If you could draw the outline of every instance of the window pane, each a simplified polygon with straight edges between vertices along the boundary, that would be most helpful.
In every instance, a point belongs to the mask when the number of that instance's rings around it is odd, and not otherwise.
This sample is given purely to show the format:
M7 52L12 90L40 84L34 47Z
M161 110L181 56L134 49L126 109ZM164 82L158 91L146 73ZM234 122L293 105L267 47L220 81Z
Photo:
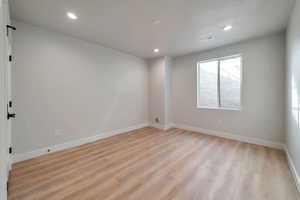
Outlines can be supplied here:
M241 76L241 57L236 57L238 58L233 58L220 61L220 97L221 107L230 108L240 108L240 98Z
M213 62L200 63L198 70L199 75L197 76L199 77L198 84L198 107L218 107L218 61L211 61Z

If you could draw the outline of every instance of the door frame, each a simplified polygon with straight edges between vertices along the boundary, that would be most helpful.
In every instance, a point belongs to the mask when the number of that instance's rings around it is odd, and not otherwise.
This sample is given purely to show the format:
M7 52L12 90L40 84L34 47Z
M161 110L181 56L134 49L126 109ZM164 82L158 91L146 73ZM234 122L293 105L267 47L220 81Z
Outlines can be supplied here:
M6 28L5 41L4 46L5 44L4 51L5 51L4 58L4 62L5 75L4 73L5 79L5 91L6 109L6 113L12 113L12 105L9 105L9 103L12 99L12 85L11 76L12 60L9 59L10 55L12 55L12 29L8 29ZM6 143L7 163L7 169L8 175L11 168L11 155L9 150L12 145L11 143L12 135L12 118L8 119L6 115L6 135L5 133L6 139L5 138ZM6 27L6 25L11 25L9 6L8 2L7 1L4 5L4 26Z
M1 26L0 35L0 67L0 119L0 199L2 199L6 200L7 198L7 191L6 186L8 174L7 173L6 164L7 166L6 159L6 152L5 133L5 122L6 124L5 113L6 115L5 106L6 102L5 101L5 86L4 88L5 80L5 64L4 60L5 52L5 35L4 14L4 0L0 0L0 28Z
M7 118L7 104L10 99L11 91L9 91L11 86L10 70L11 64L9 63L8 54L10 54L11 48L9 48L10 44L7 35L7 29L6 25L10 22L9 11L9 7L8 0L0 0L0 200L7 200L7 185L10 167L11 165L11 161L8 147L11 145L11 130L10 126L11 122Z

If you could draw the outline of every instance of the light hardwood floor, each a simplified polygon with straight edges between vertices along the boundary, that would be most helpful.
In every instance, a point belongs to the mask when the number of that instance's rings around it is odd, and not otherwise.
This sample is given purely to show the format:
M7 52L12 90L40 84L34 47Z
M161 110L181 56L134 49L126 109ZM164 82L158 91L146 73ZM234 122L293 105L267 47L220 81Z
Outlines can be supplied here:
M278 150L234 141L222 138L203 135L198 133L176 129L164 131L148 127L84 145L71 149L51 154L13 165L10 181L9 199L48 200L68 199L73 200L86 200L90 199L101 200L125 200L129 199L136 200L263 200L298 200L298 194L290 172L283 152Z

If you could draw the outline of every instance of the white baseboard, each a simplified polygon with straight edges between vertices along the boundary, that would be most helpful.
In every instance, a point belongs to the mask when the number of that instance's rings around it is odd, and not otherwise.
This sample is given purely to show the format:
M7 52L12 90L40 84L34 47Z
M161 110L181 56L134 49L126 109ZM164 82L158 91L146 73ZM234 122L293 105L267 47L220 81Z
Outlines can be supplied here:
M170 123L171 124L165 124L165 125L157 123L153 123L151 124L150 125L150 126L155 128L163 130L167 130L174 127L174 124Z
M299 193L300 193L300 179L299 175L296 170L294 163L288 149L286 145L284 147L284 151L285 151L288 162L289 167L292 173L293 177L294 180Z
M164 130L167 130L171 128L175 128L175 124L171 123L167 124L166 124L164 128Z
M279 149L284 149L284 145L281 143L274 142L260 139L243 136L230 133L222 132L213 130L205 129L197 127L187 125L179 124L174 124L173 127L187 130L201 133L209 135L222 137L225 138L239 141L254 144L269 147Z
M165 129L164 125L157 123L154 123L150 124L150 126L158 129L165 130Z
M133 126L121 129L119 129L107 132L104 132L94 136L77 140L64 143L36 150L29 152L18 154L13 155L12 158L12 163L16 163L22 161L34 158L43 155L54 152L63 150L82 145L88 143L93 142L97 140L109 137L123 133L149 126L149 123L142 123L144 124L140 124Z

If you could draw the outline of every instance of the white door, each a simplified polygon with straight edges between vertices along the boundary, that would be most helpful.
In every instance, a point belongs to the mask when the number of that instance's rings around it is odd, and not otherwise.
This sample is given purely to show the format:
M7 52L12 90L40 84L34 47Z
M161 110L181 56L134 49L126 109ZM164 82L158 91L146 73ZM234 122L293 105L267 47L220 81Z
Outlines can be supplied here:
M11 146L11 119L7 119L7 115L8 111L12 112L8 106L8 104L11 98L11 63L9 60L9 56L11 53L11 29L7 36L7 27L6 25L10 23L8 4L8 0L0 0L0 53L0 180L0 200L7 200L7 184L8 178L11 162L9 151L9 147Z
M5 91L6 110L7 114L11 114L13 114L13 107L11 99L11 76L12 58L13 60L12 53L12 31L14 31L10 28L6 28L5 39L5 48L4 46L5 52L5 56L4 60L5 64ZM13 118L13 115L8 116L8 115L6 117L6 131L4 131L8 134L5 134L6 147L7 151L6 150L7 156L7 169L8 173L11 168L11 161L9 149L12 145L11 144L11 122ZM8 3L4 3L4 12L5 26L7 25L11 25Z
M6 28L4 24L4 4L3 0L0 0L0 28L1 26L0 33L0 86L0 199L2 200L6 199L7 194L6 192L7 170L7 160L6 155L7 157L6 146L5 133L6 129L5 127L6 125L6 109L5 86L4 87L5 81L5 65L4 58L6 53L5 52L5 34Z

